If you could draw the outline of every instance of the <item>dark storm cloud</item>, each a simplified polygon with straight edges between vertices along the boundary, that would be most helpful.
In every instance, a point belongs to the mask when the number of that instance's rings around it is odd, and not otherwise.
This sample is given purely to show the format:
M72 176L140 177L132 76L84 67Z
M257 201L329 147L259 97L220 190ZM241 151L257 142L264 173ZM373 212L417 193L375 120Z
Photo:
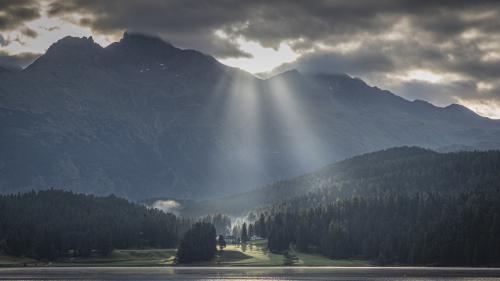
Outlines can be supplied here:
M281 65L281 66L273 70L268 76L275 75L290 69L294 68L306 73L330 73L334 74L339 73L345 73L357 76L362 76L374 72L393 72L395 67L392 58L380 52L361 50L360 51L344 54L333 51L316 51L316 52L304 55L296 62Z
M151 0L139 1L132 0L106 1L65 0L52 2L48 13L53 16L74 13L88 15L80 22L99 32L106 33L127 30L152 33L162 36L174 43L204 50L219 56L234 56L241 53L232 40L222 40L213 34L215 30L224 30L230 39L241 35L248 39L257 41L266 46L277 47L281 42L302 39L301 48L307 49L320 42L337 43L356 37L367 38L380 35L391 29L393 25L404 19L408 21L412 30L407 30L410 36L413 31L420 31L436 42L446 41L450 38L470 28L476 28L486 33L497 32L499 23L497 10L500 6L494 1L327 1L239 1L217 0L210 1L188 0L158 1ZM493 13L490 17L479 15Z
M75 13L82 15L79 24L91 27L96 33L113 34L127 30L158 35L178 46L198 49L221 58L227 57L250 56L239 49L236 39L241 37L258 42L264 46L277 48L282 41L288 43L295 51L304 54L298 62L278 68L297 67L310 71L345 72L367 79L382 87L388 85L408 97L440 95L434 99L444 103L460 99L480 99L479 92L489 99L500 100L498 87L500 74L500 1L448 0L444 1L408 0L359 1L345 0L293 1L277 0L273 1L187 0L154 1L116 0L99 1L95 0L54 0L49 7L49 15L62 17ZM446 77L437 83L401 80L397 82L393 79L415 69L423 69ZM215 34L217 30L224 32L222 37Z
M230 40L224 40L213 35L214 31L246 20L253 6L250 2L246 3L238 1L143 1L77 1L57 1L50 4L49 15L58 16L70 13L79 13L87 16L81 20L80 24L89 26L95 31L102 33L111 33L126 30L134 32L141 32L158 35L179 46L195 48L221 57L228 56L248 56L250 55L240 50L236 44Z
M473 98L469 95L476 92L476 82L468 80L470 81L458 81L443 83L431 83L423 81L410 81L398 84L394 86L394 91L405 94L405 97L411 100L423 100L431 102L435 104L446 105L450 103L450 96L460 99L468 99Z
M177 40L181 43L197 43L202 45L210 45L206 40L220 40L213 35L214 30L223 30L228 34L236 36L242 35L249 39L258 41L266 46L276 47L284 40L291 40L299 38L314 40L335 34L348 34L362 30L365 32L381 30L391 25L391 21L379 18L379 9L390 9L395 4L378 6L373 0L354 5L349 1L231 1L224 0L206 1L181 0L167 1L93 1L71 0L53 2L50 6L49 15L63 15L69 13L83 13L89 16L82 23L90 26L95 30L105 33L126 29L154 33L167 37L171 40ZM199 35L201 40L195 40ZM225 54L224 48L220 53ZM186 33L190 34L186 39Z
M0 31L12 30L21 26L26 22L40 17L40 6L37 1L25 0L0 0Z
M38 35L38 33L32 29L28 28L23 28L22 30L21 28L21 33L26 36L32 38L36 38Z
M292 68L296 68L303 72L316 73L347 73L353 76L360 77L374 85L391 90L411 100L416 99L426 100L439 105L444 105L459 101L480 99L484 98L500 101L500 61L482 59L484 54L475 46L468 46L464 47L457 43L443 50L429 42L421 42L416 38L405 41L383 42L379 40L364 40L363 44L354 50L344 53L337 51L318 51L306 54L296 61L292 63L284 65L273 71L275 74ZM444 77L439 81L435 82L407 79L400 79L413 70L426 70ZM482 82L490 86L487 90L483 89L479 86Z

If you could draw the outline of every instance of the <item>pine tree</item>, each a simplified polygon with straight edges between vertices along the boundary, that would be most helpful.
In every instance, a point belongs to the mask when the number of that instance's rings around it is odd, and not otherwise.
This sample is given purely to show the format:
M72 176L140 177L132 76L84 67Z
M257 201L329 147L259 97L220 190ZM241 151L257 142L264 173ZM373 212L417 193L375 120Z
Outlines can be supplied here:
M182 263L187 263L199 261L208 261L214 258L216 251L216 232L215 228L212 224L199 222L193 225L192 228L187 231L182 239L176 255L177 262Z
M249 241L249 238L247 230L247 224L245 223L243 223L241 233L241 239L242 243L245 243Z

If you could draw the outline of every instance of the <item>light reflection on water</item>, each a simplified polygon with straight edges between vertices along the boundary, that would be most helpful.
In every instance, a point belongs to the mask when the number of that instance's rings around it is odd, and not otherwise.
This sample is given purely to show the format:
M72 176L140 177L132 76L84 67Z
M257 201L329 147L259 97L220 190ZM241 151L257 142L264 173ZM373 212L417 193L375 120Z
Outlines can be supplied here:
M337 277L326 276L322 277L273 277L257 278L233 277L225 278L227 277L215 278L189 278L177 277L161 279L136 279L142 281L172 280L209 281L224 281L233 280L256 281L296 281L301 280L308 281L319 280L340 281L449 281L453 280L462 281L496 281L500 280L499 278L492 277L482 278L446 277L435 277L403 278L381 277Z
M320 268L274 267L228 268L206 267L202 268L194 267L179 267L133 268L102 267L98 268L0 268L0 280L26 280L30 281L39 280L137 280L141 281L154 280L176 280L209 281L234 280L257 281L281 280L285 281L298 280L327 280L338 281L343 280L386 281L441 281L448 280L471 281L485 281L500 280L500 269L489 268L485 269L463 268L431 268L397 267L386 268L382 267L374 267L344 268L340 267Z

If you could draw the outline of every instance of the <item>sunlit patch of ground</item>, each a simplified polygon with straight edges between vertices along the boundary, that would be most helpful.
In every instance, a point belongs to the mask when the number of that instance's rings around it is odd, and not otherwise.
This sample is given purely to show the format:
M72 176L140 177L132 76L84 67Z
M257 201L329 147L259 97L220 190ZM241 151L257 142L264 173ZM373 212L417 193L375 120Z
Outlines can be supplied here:
M370 266L369 261L363 260L333 260L320 255L308 254L298 252L291 250L287 255L275 254L272 253L267 250L267 241L263 240L252 242L246 245L230 245L220 253L219 252L214 262L211 262L210 265L223 266L281 266L285 265L292 266Z
M283 255L275 254L270 252L266 249L265 244L259 243L251 243L247 245L230 245L220 253L218 255L214 263L218 266L279 266L283 265Z
M298 258L298 262L293 265L300 266L339 266L344 267L353 266L371 266L370 262L365 260L333 260L323 256L303 253L297 252L292 253Z

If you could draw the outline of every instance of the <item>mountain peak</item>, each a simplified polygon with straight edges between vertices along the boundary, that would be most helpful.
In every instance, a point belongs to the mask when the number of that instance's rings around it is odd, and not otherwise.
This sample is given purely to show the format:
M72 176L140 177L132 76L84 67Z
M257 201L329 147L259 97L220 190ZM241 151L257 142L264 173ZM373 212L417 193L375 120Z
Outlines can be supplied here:
M41 66L49 64L50 65L54 64L59 65L78 64L86 62L98 55L103 49L100 45L95 42L92 37L77 37L67 36L52 44L45 53L41 56L32 64L25 69L30 70L36 69Z
M53 44L49 47L45 54L38 58L33 64L28 67L28 69L33 69L36 65L44 64L50 61L59 64L75 63L75 61L82 61L82 59L88 60L98 54L103 48L99 44L95 43L92 37L78 37L66 36Z
M121 61L129 61L131 58L134 62L132 64L144 62L146 60L157 61L163 58L171 56L176 50L180 50L156 36L145 35L140 33L125 32L121 40L111 44L105 48L107 52L111 53L117 59Z
M70 52L69 55L73 55L91 52L102 49L102 48L99 44L95 43L92 37L78 37L66 36L56 42L50 46L45 55L57 54Z
M453 103L445 107L444 109L452 112L463 113L465 113L474 116L479 116L479 115L470 109L462 105Z
M173 46L169 43L157 36L148 35L140 33L130 32L124 32L123 36L119 43L120 45L124 45L133 47L148 48L146 49L155 48L173 48Z

